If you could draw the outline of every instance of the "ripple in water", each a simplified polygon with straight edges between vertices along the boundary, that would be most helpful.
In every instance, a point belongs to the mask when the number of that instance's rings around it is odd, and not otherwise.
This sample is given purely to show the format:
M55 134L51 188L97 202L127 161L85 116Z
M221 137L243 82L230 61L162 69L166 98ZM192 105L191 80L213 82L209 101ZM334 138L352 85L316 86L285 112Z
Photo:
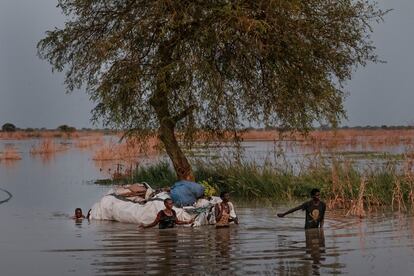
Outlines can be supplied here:
M414 266L413 259L413 218L408 216L400 217L390 214L383 216L374 216L365 220L343 217L328 213L328 220L324 231L314 230L303 231L303 217L299 216L276 220L272 211L265 208L261 209L243 208L238 211L243 224L221 229L206 227L194 229L182 227L174 229L164 230L153 229L139 230L133 225L117 223L93 222L84 224L92 227L95 237L93 248L81 248L50 250L50 252L75 256L90 255L91 264L94 268L94 275L135 275L139 274L160 275L204 274L211 275L304 275L337 274L364 275L384 275L386 270L400 271L402 276Z

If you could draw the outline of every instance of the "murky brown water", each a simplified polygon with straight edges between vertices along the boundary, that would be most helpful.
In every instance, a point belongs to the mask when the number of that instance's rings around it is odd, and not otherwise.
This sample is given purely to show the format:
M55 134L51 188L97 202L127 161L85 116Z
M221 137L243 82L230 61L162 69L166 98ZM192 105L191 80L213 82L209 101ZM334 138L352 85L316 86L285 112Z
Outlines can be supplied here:
M76 207L82 207L85 211L106 192L107 188L91 184L94 179L102 177L102 172L94 165L88 152L71 149L54 157L46 162L31 157L28 151L30 141L16 142L22 152L23 159L11 165L0 164L0 187L10 192L13 196L9 201L0 204L0 275L140 275L144 274L179 275L185 274L206 275L314 275L338 274L361 275L411 275L414 268L414 219L411 215L375 214L364 220L347 217L334 213L328 213L324 232L303 230L304 218L300 212L283 219L276 218L276 212L287 207L241 207L237 209L242 224L226 229L216 229L212 227L161 230L155 229L137 230L135 225L109 222L85 221L78 223L68 218ZM9 196L0 190L0 202Z

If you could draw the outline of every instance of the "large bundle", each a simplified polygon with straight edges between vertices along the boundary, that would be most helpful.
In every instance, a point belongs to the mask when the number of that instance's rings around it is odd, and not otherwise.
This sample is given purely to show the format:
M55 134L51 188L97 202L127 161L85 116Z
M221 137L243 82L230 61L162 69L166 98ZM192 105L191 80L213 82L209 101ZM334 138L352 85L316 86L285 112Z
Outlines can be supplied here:
M122 198L111 193L106 195L98 202L94 204L91 210L90 217L91 219L104 220L110 220L128 223L140 224L141 223L148 224L153 222L158 212L166 208L165 207L163 201L164 199L169 197L168 193L163 192L144 204L133 202L129 200L123 200ZM174 208L177 214L178 219L187 221L194 217L181 208Z
M192 206L197 200L199 198L203 197L205 188L201 185L197 183L188 181L187 181L182 180L177 182L172 186L171 191L171 197L174 202L174 205L178 207L188 206Z
M164 203L164 199L171 197L167 192L161 192L143 202L139 203L133 201L125 197L116 194L114 190L110 190L101 200L93 205L91 209L90 216L91 219L100 220L107 220L138 224L148 224L153 222L158 212L165 209ZM221 202L221 199L217 197L213 197L209 200L200 198L194 206L183 207L185 208L173 207L179 220L186 221L196 218L192 226L196 226L214 224L215 222L214 210L212 208L215 204ZM115 189L115 191L119 191L119 189Z

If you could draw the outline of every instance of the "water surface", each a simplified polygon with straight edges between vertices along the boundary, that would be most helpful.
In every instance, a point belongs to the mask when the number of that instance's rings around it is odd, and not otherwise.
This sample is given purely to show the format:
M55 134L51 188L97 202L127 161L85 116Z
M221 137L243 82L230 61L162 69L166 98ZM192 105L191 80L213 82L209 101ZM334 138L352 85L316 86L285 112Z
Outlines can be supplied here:
M9 201L0 204L0 275L130 275L153 274L157 275L194 274L227 275L315 275L337 274L360 275L410 275L414 267L414 218L410 215L399 215L391 213L374 214L363 220L332 212L328 213L325 231L304 231L304 214L299 212L282 219L276 217L276 213L288 207L241 207L237 209L241 224L227 229L208 227L194 229L182 227L169 230L148 229L139 231L135 225L112 222L88 221L77 222L68 218L77 206L86 212L109 188L92 184L95 179L105 177L104 173L91 161L91 152L78 150L73 147L46 160L29 155L30 141L0 141L0 148L5 143L15 143L22 153L22 160L12 163L0 163L0 188L9 191L13 196ZM268 149L263 145L250 145L250 149L264 152ZM0 189L0 202L9 196Z

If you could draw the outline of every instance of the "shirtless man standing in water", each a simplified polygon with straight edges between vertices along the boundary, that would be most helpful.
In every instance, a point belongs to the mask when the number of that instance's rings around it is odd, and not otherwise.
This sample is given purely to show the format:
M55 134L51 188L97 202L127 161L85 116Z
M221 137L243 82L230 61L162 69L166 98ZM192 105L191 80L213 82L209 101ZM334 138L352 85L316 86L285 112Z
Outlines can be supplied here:
M230 201L230 194L227 192L222 192L220 196L222 200L222 202L215 205L215 209L216 227L228 227L230 222L234 222L236 224L240 223L239 222L237 216L235 215L234 208L233 204Z
M324 222L324 217L326 209L326 204L320 200L320 192L317 188L313 188L310 194L312 198L311 200L306 202L301 205L294 208L284 213L276 214L282 218L288 214L292 213L298 210L302 210L306 211L305 229L318 228L323 228Z

